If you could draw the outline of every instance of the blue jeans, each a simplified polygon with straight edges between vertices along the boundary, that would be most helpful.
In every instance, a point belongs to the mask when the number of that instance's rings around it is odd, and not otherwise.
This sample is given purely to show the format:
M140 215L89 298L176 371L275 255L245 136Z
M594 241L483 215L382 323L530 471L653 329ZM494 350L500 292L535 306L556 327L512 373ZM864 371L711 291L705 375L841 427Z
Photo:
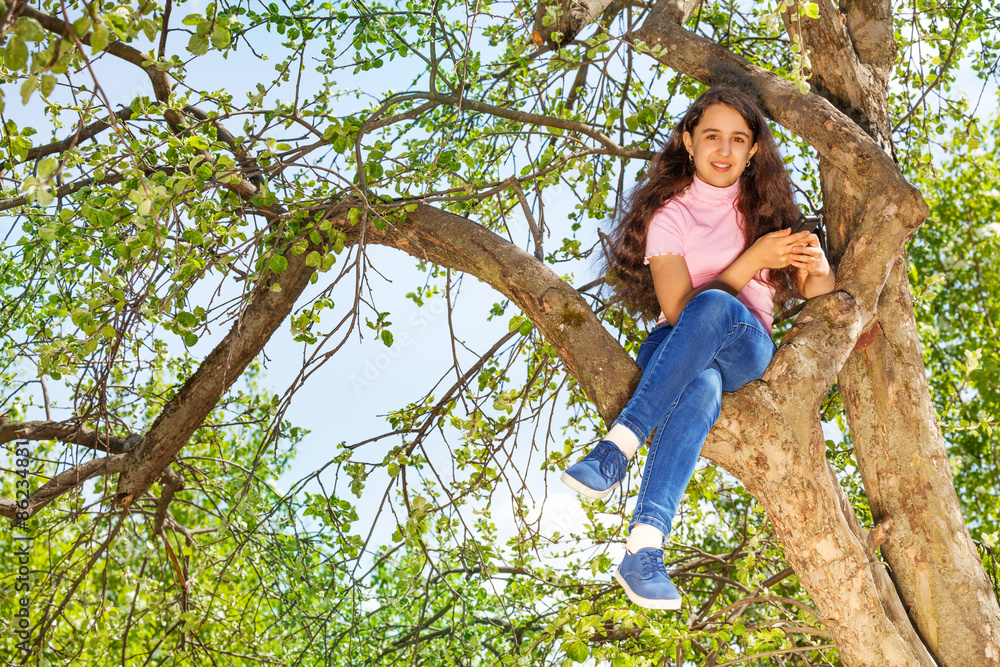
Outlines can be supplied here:
M628 428L644 443L655 430L646 462L637 502L630 525L643 524L652 525L669 534L675 512L692 475L706 437L719 416L722 391L731 392L763 375L775 350L771 337L748 309L733 296L721 290L706 290L693 298L683 310L676 325L662 324L654 329L640 347L636 361L643 373L637 389L615 422Z

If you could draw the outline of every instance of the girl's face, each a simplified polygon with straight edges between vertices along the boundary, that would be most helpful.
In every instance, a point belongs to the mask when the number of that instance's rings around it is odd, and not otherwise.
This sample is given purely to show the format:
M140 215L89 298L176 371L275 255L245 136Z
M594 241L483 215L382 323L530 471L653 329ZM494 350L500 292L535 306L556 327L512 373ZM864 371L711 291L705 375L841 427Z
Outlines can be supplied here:
M746 167L749 160L757 152L757 144L753 142L752 133L743 117L736 111L722 104L714 104L706 109L693 132L684 132L683 141L689 153L693 158L696 174L704 182L717 187L728 187L737 182Z

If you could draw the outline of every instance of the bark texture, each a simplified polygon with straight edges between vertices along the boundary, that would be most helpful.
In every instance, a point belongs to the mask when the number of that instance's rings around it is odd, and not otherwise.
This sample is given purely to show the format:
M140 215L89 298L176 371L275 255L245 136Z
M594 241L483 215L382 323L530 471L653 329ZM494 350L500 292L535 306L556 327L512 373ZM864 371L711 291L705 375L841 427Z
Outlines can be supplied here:
M945 445L931 401L904 259L899 255L879 299L877 316L869 326L873 335L868 347L854 351L838 376L859 468L882 542L881 549L909 613L927 646L943 666L998 664L1000 655L995 632L1000 628L1000 610L966 526L955 490ZM819 2L820 20L813 21L785 18L790 33L799 35L813 62L812 86L882 145L891 148L891 126L888 114L888 83L896 53L890 3L874 0L848 2L843 17L829 0ZM856 221L862 216L871 187L859 187L828 160L820 160L825 215L830 226L834 257L840 254L856 232Z
M948 454L938 425L929 393L904 260L900 257L879 300L878 318L880 333L869 348L852 353L840 375L840 389L847 411L856 456L876 524L884 526L885 542L880 546L902 597L923 638L940 663L947 666L986 665L999 663L997 601L964 521L952 477Z

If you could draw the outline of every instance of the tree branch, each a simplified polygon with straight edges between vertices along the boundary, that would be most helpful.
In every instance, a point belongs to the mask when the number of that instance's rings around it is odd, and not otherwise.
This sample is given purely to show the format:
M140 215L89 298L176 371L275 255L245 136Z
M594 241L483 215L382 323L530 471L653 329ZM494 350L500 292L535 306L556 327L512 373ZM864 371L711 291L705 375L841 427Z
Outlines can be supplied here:
M167 72L157 69L155 64L143 64L150 61L150 57L138 50L120 41L111 41L103 50L113 56L137 66L145 72L149 78L153 88L154 95L159 102L166 104L169 100L171 89L170 79ZM56 16L51 15L29 6L23 6L22 15L37 20L43 28L63 38L72 38L74 35L71 24ZM177 111L168 108L165 113L165 117L170 124L176 128L181 125L181 116ZM92 36L88 33L78 39L81 43L90 46Z
M127 438L101 433L93 429L70 422L38 421L14 423L5 415L0 415L0 444L22 439L36 441L53 440L70 444L74 444L110 454L120 454L128 451Z
M871 178L875 173L888 179L893 190L899 191L912 190L889 155L855 123L821 96L814 94L803 95L793 83L749 62L708 39L687 31L667 16L668 2L661 0L653 8L641 28L624 38L633 43L643 42L646 48L660 46L656 60L707 85L722 84L736 85L755 96L766 114L813 145L822 156L837 165L860 190L871 188Z
M45 506L67 491L77 488L90 479L101 476L105 476L122 472L125 468L127 454L121 454L91 460L81 464L74 466L52 478L45 484L30 495L28 499L28 517L32 516ZM0 516L15 519L17 509L14 501L7 498L0 498Z

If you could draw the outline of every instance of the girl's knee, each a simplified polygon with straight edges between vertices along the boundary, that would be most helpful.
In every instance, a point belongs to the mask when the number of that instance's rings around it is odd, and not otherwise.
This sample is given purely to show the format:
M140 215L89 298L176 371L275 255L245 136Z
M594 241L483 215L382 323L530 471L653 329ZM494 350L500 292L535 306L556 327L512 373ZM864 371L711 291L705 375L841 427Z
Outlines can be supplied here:
M733 312L734 308L740 305L739 301L732 295L722 290L716 289L709 289L698 294L687 304L682 312L682 316L704 318L710 321L716 321Z
M720 307L727 308L731 306L734 302L738 303L738 301L731 293L718 289L707 289L693 297L688 305L697 304L702 307Z
M692 380L684 391L693 408L704 414L714 414L712 422L721 410L721 403L722 389L721 376L717 373L708 370L701 373Z

